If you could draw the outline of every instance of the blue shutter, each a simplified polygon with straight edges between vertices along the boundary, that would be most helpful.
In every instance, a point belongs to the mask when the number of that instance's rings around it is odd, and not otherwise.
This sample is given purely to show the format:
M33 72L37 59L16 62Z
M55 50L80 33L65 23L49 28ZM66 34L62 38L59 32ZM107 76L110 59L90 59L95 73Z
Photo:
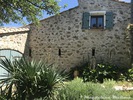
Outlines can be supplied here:
M112 29L113 27L113 13L111 12L106 12L106 29Z
M83 13L82 24L82 29L89 29L89 18L90 14L88 12L84 12L86 13Z

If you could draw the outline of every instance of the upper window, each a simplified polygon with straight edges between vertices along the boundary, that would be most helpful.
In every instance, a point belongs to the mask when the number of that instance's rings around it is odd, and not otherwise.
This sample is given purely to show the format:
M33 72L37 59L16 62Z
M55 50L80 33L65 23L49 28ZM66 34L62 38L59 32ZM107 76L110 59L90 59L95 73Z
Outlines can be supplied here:
M113 13L112 12L100 11L92 11L88 13L88 12L83 13L83 17L82 28L85 29L109 29L113 28Z
M91 16L91 20L90 27L93 28L104 28L104 16Z

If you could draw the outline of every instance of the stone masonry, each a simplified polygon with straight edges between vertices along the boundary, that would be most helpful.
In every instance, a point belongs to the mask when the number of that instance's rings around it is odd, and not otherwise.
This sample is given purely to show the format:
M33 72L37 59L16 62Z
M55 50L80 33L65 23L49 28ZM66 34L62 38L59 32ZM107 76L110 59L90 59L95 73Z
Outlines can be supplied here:
M32 59L39 60L47 61L50 63L54 63L64 69L64 68L69 70L71 67L80 66L84 64L85 63L90 62L94 59L97 63L108 63L117 65L122 66L129 67L131 63L131 39L130 32L127 31L127 27L130 22L130 4L116 0L78 0L79 4L77 7L68 10L63 12L58 15L50 17L40 21L40 26L38 27L33 24L27 25L31 28L0 28L0 49L10 49L15 50L24 54L28 56L29 54L30 53ZM114 24L112 29L82 29L83 22L82 21L84 12L89 12L92 11L100 11L113 12L113 24ZM92 55L94 52L95 50L95 58L96 59L92 58Z
M91 60L92 56L92 49L95 49L95 54L96 62L99 63L109 63L121 66L129 67L131 58L130 54L131 48L130 39L130 35L127 31L127 27L130 22L130 4L116 0L78 0L79 2L79 6L63 12L59 15L53 16L40 21L41 25L40 27L36 27L35 25L31 24L30 25L31 29L29 38L29 42L32 53L32 58L34 59L41 60L41 59L49 62L57 64L63 68L67 68L68 69L72 67L79 66ZM82 29L82 20L83 14L84 12L88 12L90 11L112 11L114 15L114 24L113 29L107 30L109 29Z
M7 49L14 50L26 55L28 55L28 41L27 43L28 39L27 41L28 37L29 29L27 28L0 28L0 50L5 49L3 50Z

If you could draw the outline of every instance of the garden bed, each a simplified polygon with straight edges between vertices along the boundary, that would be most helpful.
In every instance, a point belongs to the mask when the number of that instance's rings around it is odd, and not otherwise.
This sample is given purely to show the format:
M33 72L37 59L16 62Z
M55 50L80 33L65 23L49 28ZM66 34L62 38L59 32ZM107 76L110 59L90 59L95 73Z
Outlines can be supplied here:
M124 90L120 85L124 83L126 83L127 86L127 83L129 84L128 85L130 85L132 84L127 82L117 82L112 80L107 80L103 82L105 83L99 84L101 83L86 82L84 83L82 79L78 78L75 79L71 81L64 85L66 86L60 90L58 95L57 97L62 99L59 100L80 100L78 99L83 100L93 99L96 100L119 100L117 99L121 100L125 99L126 100L132 100L133 98L133 91L129 91L128 88ZM123 89L118 89L119 87L119 86ZM114 88L116 85L117 89Z

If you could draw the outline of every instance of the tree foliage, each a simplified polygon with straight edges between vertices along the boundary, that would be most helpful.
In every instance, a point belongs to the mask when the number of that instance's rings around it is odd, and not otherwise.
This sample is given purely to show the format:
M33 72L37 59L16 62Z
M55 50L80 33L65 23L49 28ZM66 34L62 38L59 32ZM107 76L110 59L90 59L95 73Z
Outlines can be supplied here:
M28 22L36 22L38 21L38 17L42 16L42 12L45 11L48 13L46 14L54 14L59 12L60 8L58 5L58 1L56 0L0 0L0 24L2 25L3 23L16 22L14 23L20 22L22 21L24 17L25 17Z

